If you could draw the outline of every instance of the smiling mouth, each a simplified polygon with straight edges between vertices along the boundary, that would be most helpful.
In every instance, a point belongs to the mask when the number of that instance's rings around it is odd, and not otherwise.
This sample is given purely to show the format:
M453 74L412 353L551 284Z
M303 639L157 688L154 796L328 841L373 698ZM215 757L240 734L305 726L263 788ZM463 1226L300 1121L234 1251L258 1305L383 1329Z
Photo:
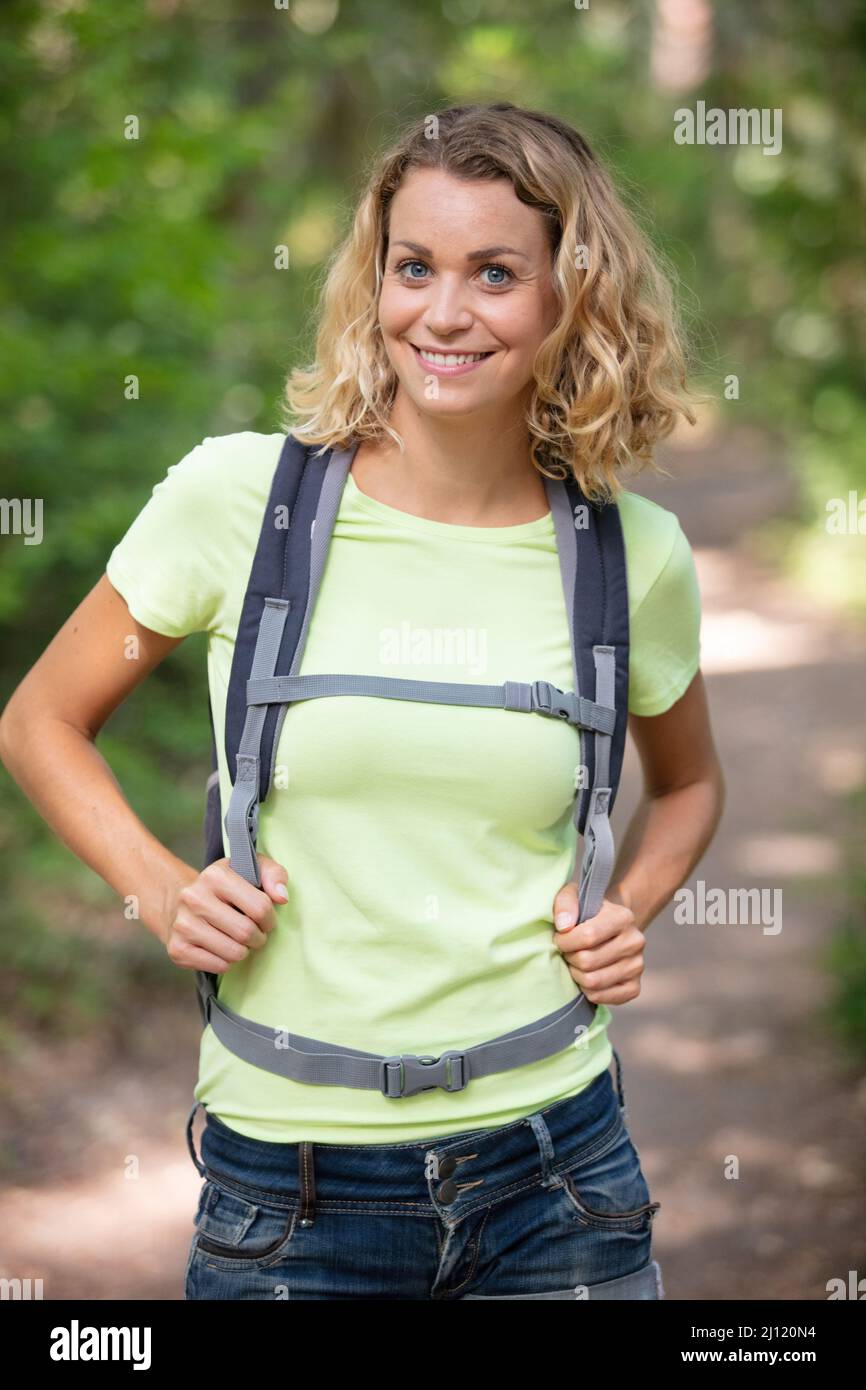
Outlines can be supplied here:
M411 344L420 359L434 366L443 367L453 367L477 363L492 355L492 351L478 352L445 352L424 348Z

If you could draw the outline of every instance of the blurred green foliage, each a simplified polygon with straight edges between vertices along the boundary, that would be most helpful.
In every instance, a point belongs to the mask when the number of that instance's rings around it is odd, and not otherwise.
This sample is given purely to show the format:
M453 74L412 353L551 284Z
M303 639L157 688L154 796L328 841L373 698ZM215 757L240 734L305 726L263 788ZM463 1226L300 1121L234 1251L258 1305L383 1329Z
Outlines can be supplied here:
M207 434L273 428L286 369L311 355L315 296L324 258L346 229L367 166L405 121L454 102L503 99L554 111L574 123L611 167L657 244L676 268L701 382L715 397L721 423L751 420L772 431L802 478L800 511L782 527L786 553L814 558L844 596L866 604L862 537L830 545L823 522L827 498L866 487L862 260L866 16L855 0L718 3L703 31L698 8L607 2L581 9L561 0L313 0L141 0L7 0L0 18L0 180L13 202L2 237L0 450L3 496L44 498L45 540L38 546L4 535L0 557L0 613L8 654L0 694L4 700L103 569L112 548L167 468ZM200 790L208 749L203 642L187 641L113 717L99 743L140 815L178 852L197 860ZM4 950L31 993L73 967L7 941L44 916L36 886L56 878L78 900L90 875L46 830L7 777L0 781L0 865L5 881ZM674 110L700 100L709 106L782 109L784 149L772 157L753 146L677 145ZM117 912L112 895L98 885L94 909ZM140 949L128 932L127 969L136 970ZM277 271L273 252L285 243L291 268ZM726 375L739 379L739 399L725 399ZM137 376L141 397L125 399L125 381ZM131 116L139 121L138 139L125 138Z

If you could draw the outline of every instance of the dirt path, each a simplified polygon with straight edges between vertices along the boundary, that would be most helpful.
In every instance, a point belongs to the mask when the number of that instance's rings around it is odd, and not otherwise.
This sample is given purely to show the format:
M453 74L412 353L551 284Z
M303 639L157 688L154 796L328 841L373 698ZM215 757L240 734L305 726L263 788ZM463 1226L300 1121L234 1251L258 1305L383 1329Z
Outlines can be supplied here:
M865 779L863 698L866 645L863 635L822 611L743 553L741 533L786 504L789 482L776 466L761 461L758 445L744 437L713 453L674 460L683 481L639 489L677 512L695 551L703 596L702 661L729 791L721 832L691 878L711 888L781 890L782 928L777 933L761 924L676 925L673 905L648 930L647 968L639 1006L617 1010L613 1034L623 1061L629 1124L656 1200L655 1241L667 1296L674 1299L825 1299L828 1279L866 1272L866 1183L863 1160L866 1121L866 1078L845 1066L815 1013L827 999L826 979L816 957L833 930L840 907L837 836L846 824L840 796Z
M848 1072L815 1015L827 991L816 954L830 934L839 908L836 832L844 825L840 794L864 776L863 713L864 637L819 611L740 551L743 529L784 506L790 484L779 468L761 463L757 442L743 436L704 453L671 456L682 481L638 488L678 513L696 553L704 600L703 662L729 785L726 818L714 846L694 875L710 888L782 889L782 931L766 932L760 924L677 926L671 908L650 927L648 961L641 1000L614 1013L613 1038L622 1058L630 1128L660 1210L655 1221L655 1248L669 1299L825 1299L827 1279L866 1272L863 1136L866 1129L866 1078ZM104 1044L81 1045L60 1057L50 1043L20 1057L14 1087L23 1098L26 1131L3 1140L29 1157L29 1181L0 1193L0 1276L42 1279L45 1299L179 1299L199 1180L188 1156L183 1133L195 1075L199 1018L190 993L189 1010L168 1008L131 1026L128 1062L119 1066ZM618 806L619 818L637 789L633 755Z

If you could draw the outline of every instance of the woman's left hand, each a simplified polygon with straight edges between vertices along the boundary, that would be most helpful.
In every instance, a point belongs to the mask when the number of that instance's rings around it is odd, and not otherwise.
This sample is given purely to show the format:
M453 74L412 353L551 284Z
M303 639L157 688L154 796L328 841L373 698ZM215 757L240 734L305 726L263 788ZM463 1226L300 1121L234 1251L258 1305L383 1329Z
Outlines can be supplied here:
M645 933L638 927L635 915L624 902L615 900L615 892L605 898L597 915L577 925L579 906L576 882L568 882L555 896L553 908L555 926L554 941L567 963L572 977L590 1002L598 1004L621 1004L636 998L640 992L640 978L644 969Z

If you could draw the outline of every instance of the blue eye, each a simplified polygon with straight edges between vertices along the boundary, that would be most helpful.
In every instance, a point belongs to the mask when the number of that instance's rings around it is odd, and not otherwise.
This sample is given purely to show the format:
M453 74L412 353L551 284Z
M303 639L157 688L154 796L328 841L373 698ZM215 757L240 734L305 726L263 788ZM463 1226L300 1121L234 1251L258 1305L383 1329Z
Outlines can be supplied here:
M503 272L505 276L512 278L512 273L508 267L497 263L492 263L482 268L485 270L489 270ZM503 285L509 282L506 280L501 280L494 282L497 285Z
M507 266L497 263L489 263L482 267L480 273L491 271L500 273L504 278L492 281L487 281L487 287L497 289L507 286L510 281L514 279L514 274ZM425 271L429 270L426 263L416 259L408 259L399 263L395 268L396 273L402 275L406 278L420 283L424 276L417 276L409 273L411 267L420 267Z

